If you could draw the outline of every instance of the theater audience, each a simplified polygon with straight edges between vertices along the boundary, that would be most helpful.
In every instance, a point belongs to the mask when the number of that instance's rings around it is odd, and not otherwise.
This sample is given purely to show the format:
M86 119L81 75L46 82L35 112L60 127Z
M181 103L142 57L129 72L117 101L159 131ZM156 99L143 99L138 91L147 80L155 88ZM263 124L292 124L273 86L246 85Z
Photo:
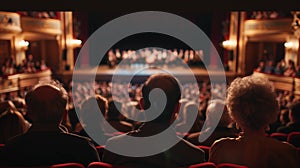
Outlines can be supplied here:
M50 165L59 163L74 162L82 163L86 166L91 162L100 160L97 152L94 146L88 138L79 136L73 134L67 133L65 127L59 127L63 116L66 111L66 107L68 100L68 96L66 91L57 81L51 81L47 82L42 82L33 87L26 95L25 98L28 116L32 119L32 125L26 133L15 137L8 141L2 151L0 158L0 165L19 166L35 166Z
M219 139L222 138L230 137L232 138L237 137L238 133L236 129L232 127L232 120L230 117L226 107L224 101L220 99L215 99L210 101L206 111L206 129L200 132L194 133L187 136L186 139L187 140L192 143L196 145L198 145L211 146L214 142L214 141ZM207 134L211 134L211 135L207 137L209 138L200 143L198 139L200 135L204 136ZM218 122L218 117L221 113L222 114L220 119ZM214 124L216 124L216 127L213 127Z
M117 132L115 131L122 133L128 132L133 130L134 126L134 125L126 121L125 120L125 116L122 116L124 115L120 113L119 109L122 109L122 102L115 100L110 100L108 103L108 110L106 114L106 117L107 123L103 125L104 132L107 134L113 134ZM113 127L116 131L110 128Z
M278 128L277 131L277 132L281 133L285 133L287 134L293 132L300 132L300 100L295 100L289 107L289 120L291 121L284 126Z
M264 60L260 60L258 65L254 70L254 71L259 72L264 72L265 66L265 61Z
M277 118L277 122L276 120L275 122L270 124L270 129L265 131L267 132L265 133L271 134L277 132L278 128L285 126L289 123L289 110L285 108L283 109L282 110L281 108L280 113Z
M285 76L294 77L296 74L296 67L294 61L290 60L289 59L287 67L284 71L283 75Z
M191 101L181 108L183 108L183 116L182 114L183 121L177 124L176 123L175 129L177 132L183 135L185 134L189 134L201 131L202 125L203 127L203 122L201 119L200 113L198 109L198 105L194 102ZM190 129L188 129L190 124L188 123L194 123ZM193 114L193 113L197 113L198 114ZM196 116L196 118L194 117L192 116Z
M44 71L50 68L46 65L46 63L44 59L43 59L40 61L38 60L34 62L34 59L32 54L30 54L26 57L28 58L23 59L21 63L17 64L14 57L13 56L9 58L5 58L3 63L1 63L0 74L0 76L5 76L17 74L22 73L33 73L41 71Z
M281 142L275 139L265 136L265 131L269 124L275 121L278 113L278 104L276 100L276 96L272 84L267 79L253 76L248 76L241 78L236 78L229 86L226 100L226 104L230 115L236 122L242 130L243 134L237 138L223 138L214 142L209 151L209 161L216 163L214 164L225 163L231 163L248 166L249 168L280 167L286 167L293 168L300 167L299 155L295 147L285 142Z
M283 67L281 62L277 62L277 63L274 69L274 74L278 75L282 75L284 71L284 67Z
M160 153L153 155L141 157L132 157L120 155L106 149L108 148L112 148L126 142L126 136L142 137L146 137L157 134L169 127L172 122L174 121L179 110L179 102L181 95L180 86L176 79L170 75L164 74L159 74L150 76L145 83L142 90L142 94L143 98L140 99L140 102L142 109L147 109L151 107L152 110L147 112L153 112L158 110L154 104L160 105L159 104L163 103L157 99L152 100L150 105L149 95L150 91L156 88L162 89L166 95L167 101L166 105L162 113L156 118L141 125L137 130L121 135L113 137L108 140L106 144L106 148L103 155L103 161L109 163L117 165L124 165L138 167L174 167L187 166L192 164L204 162L205 160L204 151L198 148L185 140L182 139L177 136L175 130L173 131L172 135L168 136L170 138L176 138L179 142L170 148ZM151 144L151 148L157 148L157 142L153 142L153 144ZM146 114L147 119L151 114ZM143 145L149 145L148 143Z
M102 96L96 93L95 97L91 96L85 99L83 102L81 106L80 115L80 122L81 128L78 134L83 136L90 137L90 136L87 132L93 133L93 138L91 138L94 144L97 145L104 145L106 141L109 137L105 135L103 128L103 124L104 126L103 120L101 120L100 121L101 116L99 115L103 115L103 119L104 119L108 109L108 103L107 99ZM96 106L93 105L93 101L97 102Z
M266 65L263 72L266 73L270 74L274 73L274 68L273 61L271 60L267 60L266 63Z
M4 112L0 114L0 144L4 144L11 138L20 134L22 134L26 132L30 127L31 125L16 108L12 107L11 108L7 108Z

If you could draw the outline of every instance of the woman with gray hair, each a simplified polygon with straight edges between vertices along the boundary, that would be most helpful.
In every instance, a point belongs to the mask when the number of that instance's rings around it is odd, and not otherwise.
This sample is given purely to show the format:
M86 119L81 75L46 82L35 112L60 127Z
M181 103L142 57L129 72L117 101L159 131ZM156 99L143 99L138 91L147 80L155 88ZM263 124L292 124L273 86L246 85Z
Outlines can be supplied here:
M270 123L275 121L279 111L273 86L267 79L253 76L247 76L242 78L236 78L230 85L227 91L226 105L230 115L233 119L236 122L243 132L238 138L223 138L214 142L214 143L211 147L209 154L209 161L216 163L214 164L225 163L233 163L248 166L249 168L282 167L287 167L291 168L296 167L300 167L299 157L296 148L287 143L278 141L278 140L265 136L265 130L268 129Z

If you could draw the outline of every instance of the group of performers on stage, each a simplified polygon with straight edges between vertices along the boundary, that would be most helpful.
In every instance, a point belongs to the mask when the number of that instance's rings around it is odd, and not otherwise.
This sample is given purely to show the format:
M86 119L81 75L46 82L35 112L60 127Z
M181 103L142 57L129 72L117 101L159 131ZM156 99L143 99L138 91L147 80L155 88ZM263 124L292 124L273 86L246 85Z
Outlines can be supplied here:
M112 68L118 65L123 66L141 66L154 67L159 66L176 67L186 65L191 66L195 66L204 67L203 60L204 55L203 50L195 50L197 51L186 49L187 50L182 49L178 49L170 50L158 48L145 48L138 50L126 50L120 51L120 49L114 49L109 50L107 54L108 58L108 65Z

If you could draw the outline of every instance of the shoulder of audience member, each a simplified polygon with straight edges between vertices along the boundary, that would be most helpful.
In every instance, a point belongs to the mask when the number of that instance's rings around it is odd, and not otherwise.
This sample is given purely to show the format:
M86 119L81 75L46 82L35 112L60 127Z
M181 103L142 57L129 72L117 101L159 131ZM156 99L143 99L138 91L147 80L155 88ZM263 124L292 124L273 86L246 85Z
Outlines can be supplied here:
M277 128L276 131L276 132L281 133L289 133L290 132L290 128L286 125L287 126L282 126Z
M291 144L285 141L280 141L276 139L270 137L269 140L269 144L274 147L278 149L280 149L290 151L296 151L295 145L294 147L292 144Z
M61 133L68 137L76 139L79 141L85 141L91 143L92 141L90 138L76 134L72 133Z
M225 145L227 146L228 145L235 144L238 140L235 138L225 137L227 138L221 138L215 141L211 146L211 148L218 148Z

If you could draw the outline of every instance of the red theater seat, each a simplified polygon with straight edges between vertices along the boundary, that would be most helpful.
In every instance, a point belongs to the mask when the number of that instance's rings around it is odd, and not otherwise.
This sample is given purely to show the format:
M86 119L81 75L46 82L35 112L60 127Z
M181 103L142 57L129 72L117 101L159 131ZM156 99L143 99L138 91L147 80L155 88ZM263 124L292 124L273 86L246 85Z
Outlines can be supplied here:
M274 138L280 141L287 141L288 134L282 133L273 133L269 136L272 138Z
M56 164L49 167L51 168L85 168L85 166L83 164L79 163L64 163L60 164Z
M0 168L85 168L85 166L84 165L80 163L76 163L70 162L71 163L66 163L56 164L49 166L0 166Z
M96 149L99 155L100 160L102 160L103 153L105 148L105 145L98 145L100 146L96 146Z
M6 144L0 144L0 153L2 151L5 145Z
M300 132L293 132L289 133L287 138L287 142L293 145L297 148L300 147Z
M125 168L127 167L117 165L113 165L108 163L100 162L93 162L89 164L88 167L89 168Z
M205 159L208 160L209 154L210 146L199 145L197 146L205 152Z
M219 165L218 163L216 167L219 168L249 168L246 166L241 165L230 163L220 163Z
M214 163L210 162L203 162L205 163L200 163L191 165L187 168L216 168L216 165Z

